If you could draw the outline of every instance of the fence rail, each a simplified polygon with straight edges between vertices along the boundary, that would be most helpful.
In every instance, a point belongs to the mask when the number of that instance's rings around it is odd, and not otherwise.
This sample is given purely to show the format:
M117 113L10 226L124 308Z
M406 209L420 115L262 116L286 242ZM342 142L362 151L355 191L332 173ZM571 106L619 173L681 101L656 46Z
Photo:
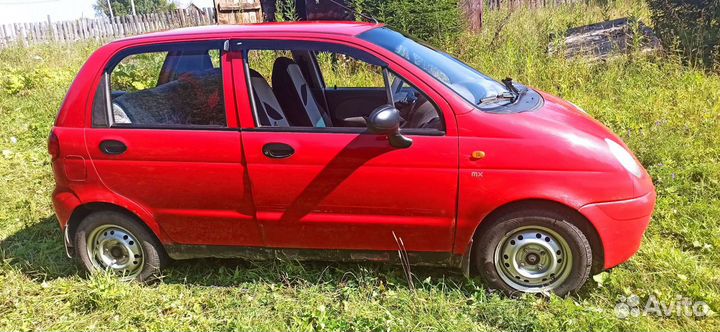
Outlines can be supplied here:
M198 10L179 9L166 12L124 16L117 16L113 18L100 18L90 19L86 18L69 21L52 22L49 17L47 22L5 24L0 25L0 48L18 44L26 46L50 42L73 42L81 40L102 40L119 38L149 32L183 27L215 24L215 8L205 8Z
M560 6L561 5L579 3L585 3L594 0L484 0L485 5L488 10L492 10L504 8L514 9L522 7L537 8Z

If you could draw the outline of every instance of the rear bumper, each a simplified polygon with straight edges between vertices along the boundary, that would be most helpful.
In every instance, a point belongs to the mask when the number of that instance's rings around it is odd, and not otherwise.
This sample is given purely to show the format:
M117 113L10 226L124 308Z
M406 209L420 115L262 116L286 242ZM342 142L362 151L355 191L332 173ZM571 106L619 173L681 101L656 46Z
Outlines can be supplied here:
M79 199L72 193L68 191L61 191L56 189L53 193L52 197L52 201L55 212L61 228L64 230L69 220L72 213L81 203Z
M656 197L655 191L651 190L648 194L635 198L626 200L588 204L578 210L593 224L598 233L604 249L604 268L608 269L626 261L638 251L644 233L648 226L655 205Z
M52 196L53 206L63 235L66 254L68 257L72 257L72 250L70 250L70 242L67 224L73 212L81 203L80 201L73 193L65 191L61 191L56 188Z

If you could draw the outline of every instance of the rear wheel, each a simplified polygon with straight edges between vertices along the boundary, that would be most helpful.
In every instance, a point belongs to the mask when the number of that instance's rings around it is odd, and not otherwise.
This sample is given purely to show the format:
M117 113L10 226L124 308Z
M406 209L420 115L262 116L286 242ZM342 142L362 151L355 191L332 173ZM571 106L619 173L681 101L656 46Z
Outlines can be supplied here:
M535 210L510 212L491 221L490 227L484 227L476 239L473 258L476 269L489 286L509 294L521 292L526 293L553 292L561 296L578 290L589 277L592 264L592 249L585 235L565 216L555 211Z
M166 261L163 249L153 234L144 227L134 218L116 211L99 211L89 215L82 220L75 233L74 240L75 257L87 272L106 271L115 273L125 280L152 281L159 277L161 268L165 265Z

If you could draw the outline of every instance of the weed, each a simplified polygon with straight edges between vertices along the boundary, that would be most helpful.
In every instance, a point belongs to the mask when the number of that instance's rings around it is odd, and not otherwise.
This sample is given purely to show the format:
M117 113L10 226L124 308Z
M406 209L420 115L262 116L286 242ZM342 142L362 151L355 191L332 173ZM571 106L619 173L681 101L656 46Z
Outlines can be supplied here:
M720 77L685 66L676 57L657 58L640 54L621 56L597 63L567 60L546 52L551 32L560 35L566 28L629 15L649 23L649 10L641 1L614 1L603 7L582 4L535 10L520 9L509 16L504 10L487 12L484 31L478 35L462 34L436 45L495 78L509 77L574 102L619 134L651 173L659 194L655 215L638 254L628 262L588 282L577 296L547 299L530 296L512 299L487 290L480 280L464 278L456 271L412 267L415 289L411 290L401 267L370 263L361 264L277 262L255 262L204 259L174 263L160 285L150 286L119 282L103 275L82 279L71 261L64 256L62 240L50 201L53 181L45 144L53 120L75 73L98 44L50 45L0 50L0 81L0 85L0 255L0 330L689 330L715 330L720 322L716 315L702 318L642 316L619 319L612 310L622 297L634 294L644 299L651 295L667 303L680 295L708 303L713 312L720 308L720 168Z

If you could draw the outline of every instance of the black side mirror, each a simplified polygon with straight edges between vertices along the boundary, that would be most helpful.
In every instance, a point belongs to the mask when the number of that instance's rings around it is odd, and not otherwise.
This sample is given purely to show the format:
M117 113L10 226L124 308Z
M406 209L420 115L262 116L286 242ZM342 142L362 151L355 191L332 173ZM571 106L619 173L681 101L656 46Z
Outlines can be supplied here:
M412 139L403 136L399 131L401 117L399 110L390 105L384 105L375 109L370 115L367 120L367 125L370 133L386 135L388 138L391 146L398 148L409 148L412 144Z

